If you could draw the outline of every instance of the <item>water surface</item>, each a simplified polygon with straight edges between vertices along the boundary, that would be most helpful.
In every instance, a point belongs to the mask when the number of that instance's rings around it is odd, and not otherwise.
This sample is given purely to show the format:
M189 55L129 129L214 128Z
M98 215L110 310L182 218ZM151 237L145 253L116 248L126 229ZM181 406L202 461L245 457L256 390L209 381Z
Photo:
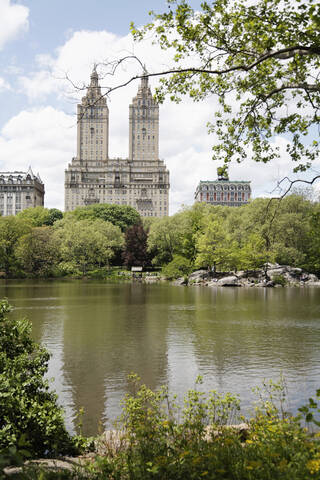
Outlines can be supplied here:
M127 375L131 372L138 373L151 389L167 384L171 391L180 395L193 386L197 375L203 375L205 389L216 389L222 392L229 391L240 394L245 413L254 398L250 388L260 384L264 378L277 380L282 371L286 379L289 392L289 408L293 412L320 388L320 288L281 288L277 289L186 287L166 285L148 285L137 283L115 284L90 281L8 281L0 280L0 297L7 297L15 308L13 315L26 316L32 321L34 338L46 345L52 354L49 376L55 378L52 384L58 393L60 402L66 410L68 428L73 432L76 412L83 406L85 410L84 425L85 434L95 434L103 426L108 426L120 412L119 401L129 389Z

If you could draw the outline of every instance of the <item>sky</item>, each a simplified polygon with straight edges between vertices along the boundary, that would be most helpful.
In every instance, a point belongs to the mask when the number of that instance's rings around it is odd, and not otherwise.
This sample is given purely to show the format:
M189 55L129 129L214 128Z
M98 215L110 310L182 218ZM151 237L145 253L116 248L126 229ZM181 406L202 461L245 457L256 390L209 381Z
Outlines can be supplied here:
M45 206L49 208L55 207L63 210L64 200L64 171L76 152L76 104L84 93L81 88L88 84L93 65L98 63L98 72L103 76L103 64L133 53L143 60L150 73L164 68L170 63L170 52L162 51L148 39L141 43L135 44L130 33L130 21L140 27L149 20L148 12L152 9L160 13L168 9L165 0L92 0L88 1L80 0L0 0L0 171L28 170L29 164L35 173L39 173L45 184ZM164 160L170 172L170 214L176 213L182 205L193 205L195 188L200 180L215 180L218 164L212 160L211 147L215 140L206 130L207 121L212 121L216 105L216 99L210 98L201 103L193 103L188 99L177 105L168 101L160 106L160 158ZM283 152L281 160L268 165L256 164L250 160L250 154L245 162L230 167L230 180L251 180L253 197L272 195L278 181L289 173L293 180L292 166L285 152L285 140L277 136L274 140ZM108 100L110 129L109 138L109 156L126 158L128 154L128 123L129 105L138 88L138 83L134 82L127 87L112 94ZM118 71L117 77L101 77L101 86L111 86L124 81L137 73L137 64L130 63ZM201 0L190 0L190 4L195 8L199 8ZM150 82L153 90L157 81L153 78ZM74 88L66 76L81 89ZM314 168L320 170L320 162Z

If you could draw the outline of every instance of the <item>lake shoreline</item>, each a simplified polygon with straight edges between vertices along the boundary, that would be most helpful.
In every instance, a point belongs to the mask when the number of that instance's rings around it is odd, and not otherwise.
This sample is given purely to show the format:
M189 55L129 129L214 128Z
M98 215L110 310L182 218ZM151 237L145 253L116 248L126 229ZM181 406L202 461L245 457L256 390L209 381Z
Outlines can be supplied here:
M301 287L320 286L320 279L314 274L306 272L300 268L292 267L288 265L270 264L266 264L265 268L256 270L233 272L214 272L206 270L200 270L193 272L188 276L179 278L173 281L174 285L198 286L215 287L246 287L250 288L255 287L277 288L282 287Z

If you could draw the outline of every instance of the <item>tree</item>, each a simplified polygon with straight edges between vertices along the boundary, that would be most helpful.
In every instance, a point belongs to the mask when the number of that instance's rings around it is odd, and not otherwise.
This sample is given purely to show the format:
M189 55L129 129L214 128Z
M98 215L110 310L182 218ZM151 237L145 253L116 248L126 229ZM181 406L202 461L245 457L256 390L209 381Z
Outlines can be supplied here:
M124 240L120 228L107 221L99 220L82 220L78 221L67 215L62 221L56 223L56 228L55 237L60 241L60 252L63 261L73 269L80 270L83 276L87 273L88 269L108 265L110 261L118 250L123 247Z
M140 266L144 267L150 265L151 257L147 250L147 234L144 229L142 224L130 226L126 231L125 236L125 243L124 250L122 256L124 264L127 268L131 268L133 266Z
M182 96L187 94L195 101L202 101L210 95L218 95L220 108L215 113L216 119L209 126L209 132L214 132L220 141L213 146L213 158L225 162L224 174L231 159L240 162L247 157L249 145L255 161L266 162L280 156L279 150L271 141L277 134L287 139L287 152L295 163L294 171L305 171L319 155L319 142L312 139L313 128L320 124L320 81L319 77L320 55L320 3L316 0L260 0L256 2L225 0L203 1L200 12L194 11L186 0L168 0L168 11L161 14L151 13L152 21L140 30L131 25L134 38L138 40L150 35L161 48L172 51L172 65L165 71L147 75L161 75L160 86L157 90L157 98L161 103L167 95L174 101L179 102Z
M151 224L148 239L148 250L154 257L152 261L155 265L163 265L172 261L174 254L182 254L186 222L185 221L185 217L179 213L169 217L164 217Z
M20 218L12 216L0 217L0 270L3 270L6 276L16 273L17 267L17 259L15 253L15 249L18 241L20 237L27 233L31 230L30 224L24 220Z
M48 380L44 378L48 368L49 353L42 347L33 341L31 335L31 323L25 319L18 320L8 315L11 309L6 301L0 301L0 453L5 451L9 447L14 446L18 447L20 443L24 444L24 449L32 456L52 455L71 453L75 450L70 437L65 429L62 410L57 404L57 396L49 390Z
M63 213L59 210L55 208L49 209L39 206L35 207L31 207L24 210L18 213L16 217L23 219L27 221L34 227L40 227L44 225L49 226L53 225L54 222L62 218L63 218Z
M31 230L31 232L23 236L19 239L15 253L17 258L20 262L26 272L33 275L42 276L50 276L53 272L53 268L57 263L59 259L59 244L57 240L53 235L53 231L51 227L36 227Z
M141 218L139 214L133 207L126 205L104 204L97 204L84 207L78 207L73 211L67 214L68 216L72 216L78 220L83 220L87 219L90 220L99 219L104 221L109 222L116 226L120 227L121 231L123 232L129 227L133 225L137 224L141 222Z
M187 258L180 255L174 255L173 260L163 267L162 272L162 273L167 279L171 280L180 277L185 276L189 274L191 270L191 266L190 262Z
M264 264L274 259L272 254L267 251L265 241L262 236L257 233L251 233L248 237L245 243L240 251L240 264L242 269L247 270L254 270L263 267Z
M232 239L221 222L213 216L207 218L208 223L206 230L198 236L196 247L198 253L195 262L196 266L201 267L206 267L216 271L218 267L224 269L237 268L238 264L238 261L236 257L237 249L237 244Z

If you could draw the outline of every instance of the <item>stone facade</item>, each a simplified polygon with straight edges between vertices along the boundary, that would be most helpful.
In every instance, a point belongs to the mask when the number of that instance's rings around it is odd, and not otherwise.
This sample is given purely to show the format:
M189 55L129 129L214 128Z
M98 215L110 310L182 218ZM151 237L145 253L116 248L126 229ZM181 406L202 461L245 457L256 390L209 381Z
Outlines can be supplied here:
M77 137L77 155L68 166L65 172L65 210L70 211L79 206L100 203L106 203L132 206L143 216L153 216L158 217L167 216L169 212L169 173L163 161L159 159L159 107L153 99L149 85L147 76L143 77L136 96L129 107L129 158L125 159L108 157L109 110L105 99L102 95L97 72L94 68L86 95L78 106L77 115L78 124Z
M219 178L218 180L212 181L200 181L195 193L195 202L205 202L212 205L235 206L240 206L248 203L251 196L251 192L250 181L233 181L223 178Z
M40 174L34 175L30 166L27 172L22 172L18 171L12 172L0 172L0 213L2 216L15 215L26 208L40 206L44 206L44 185L39 175Z

